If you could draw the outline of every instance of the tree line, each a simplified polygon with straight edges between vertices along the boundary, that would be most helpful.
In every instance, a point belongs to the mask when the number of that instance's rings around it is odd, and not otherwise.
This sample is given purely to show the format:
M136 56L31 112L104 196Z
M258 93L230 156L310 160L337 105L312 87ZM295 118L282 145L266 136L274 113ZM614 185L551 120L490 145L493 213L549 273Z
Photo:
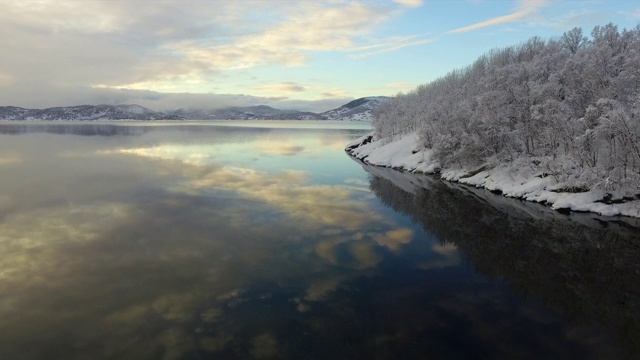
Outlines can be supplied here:
M466 67L454 70L434 81L421 85L407 93L400 93L381 106L374 114L375 137L384 141L392 141L412 133L417 133L421 145L431 150L443 167L471 168L486 165L511 164L518 167L528 167L544 176L549 175L579 191L599 188L637 193L640 187L640 25L630 30L619 31L615 24L594 27L589 37L583 35L582 29L575 28L558 37L546 41L537 36L517 45L491 50Z

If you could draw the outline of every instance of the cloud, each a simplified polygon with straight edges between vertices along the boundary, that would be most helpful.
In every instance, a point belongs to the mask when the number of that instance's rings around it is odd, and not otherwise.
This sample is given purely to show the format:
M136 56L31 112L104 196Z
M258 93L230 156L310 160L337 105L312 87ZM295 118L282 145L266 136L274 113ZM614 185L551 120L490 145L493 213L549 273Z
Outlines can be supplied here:
M259 147L258 151L263 154L271 154L287 156L291 156L299 154L308 151L306 147L300 145L288 144L272 144L270 145L264 145Z
M166 358L185 357L192 351L218 351L243 343L242 357L274 355L278 347L276 341L264 335L267 330L241 321L245 307L233 308L244 300L261 305L254 290L265 291L265 287L251 288L256 284L287 284L299 297L297 308L304 312L319 301L327 299L347 281L372 273L386 252L358 232L363 228L384 231L398 227L377 208L347 187L315 186L305 173L293 171L273 173L241 168L220 169L220 164L235 163L233 156L218 149L194 146L207 135L171 134L170 147L151 146L158 151L121 152L123 144L104 143L103 151L96 153L66 142L60 151L72 151L94 157L71 162L80 173L65 166L64 174L75 174L92 181L60 182L73 189L74 197L56 195L53 201L46 195L30 193L29 202L20 202L0 195L0 252L4 255L0 262L0 289L5 295L0 303L0 311L4 316L0 334L17 339L11 347L29 350L32 328L51 328L56 324L93 324L92 331L82 334L83 342L101 342L101 351L107 358L130 352L142 344L150 352ZM149 144L167 143L164 131L154 131L126 140L133 149L148 149ZM335 249L337 266L327 262L313 251L318 243L331 239L342 241L344 245ZM349 136L332 134L321 140L295 142L290 145L307 144L313 152L322 144L333 147ZM301 133L283 135L260 132L270 144L287 144L286 138L301 139ZM71 348L74 344L60 343L55 333L45 333L39 340L46 348L53 343L63 349ZM42 151L32 151L44 163L48 163L60 153L47 146L47 157L41 159ZM103 175L105 160L117 174L101 181L92 175ZM249 149L256 145L234 136L230 143ZM145 331L149 318L163 322L151 332ZM123 290L128 294L113 301L102 301ZM102 165L97 173L83 162ZM217 159L217 163L202 162L205 157ZM187 148L181 152L182 139ZM133 182L142 186L131 188Z
M349 178L344 181L344 182L348 184L352 184L366 189L368 190L369 182L361 179L353 178Z
M234 106L243 106L266 105L283 109L293 109L305 111L321 112L336 108L354 99L343 93L338 93L325 97L320 100L304 100L288 99L284 97L264 97L239 94L189 93L160 92L143 90L104 88L96 88L77 86L48 86L47 84L23 83L7 87L4 91L0 86L0 98L2 98L2 105L11 105L29 108L40 108L89 104L107 104L111 105L124 104L136 104L160 111L173 110L181 108L188 109L215 109Z
M390 250L396 252L402 247L400 246L410 243L413 239L413 230L406 228L400 228L393 230L385 232L387 233L374 235L374 240L378 245L386 247Z
M0 166L5 165L14 164L22 162L22 160L19 155L11 154L3 154L5 155L0 155Z
M383 259L381 255L377 253L375 248L373 244L364 242L355 242L350 245L349 251L351 255L352 255L355 261L354 268L361 270L376 268Z
M348 98L349 96L349 91L343 88L332 88L330 89L326 89L319 94L320 98L326 99L339 98Z
M432 250L434 253L439 255L438 257L422 262L418 264L418 268L425 270L442 268L456 266L460 264L461 260L457 247L453 244L449 243L443 244L437 244L432 246Z
M213 167L212 163L218 160L220 151L214 146L189 146L163 145L155 147L120 149L117 153L172 161L176 160L203 170L193 170L197 175L176 186L173 191L198 194L213 190L234 191L246 198L260 201L282 212L312 231L328 226L337 226L344 229L352 230L360 228L365 224L383 221L380 215L353 199L354 190L344 185L307 185L308 176L304 171L286 170L279 173L271 173L243 167ZM319 146L314 146L314 150L319 151ZM237 151L243 151L240 147ZM298 144L288 144L294 146Z
M71 206L52 209L41 209L20 212L6 216L0 226L0 249L3 254L17 254L39 249L30 256L4 256L0 265L0 290L7 290L2 288L8 281L22 278L56 265L50 257L55 247L66 244L77 244L96 240L101 233L125 221L129 217L133 210L128 206L116 203L103 203L94 205ZM39 219L36 223L32 222L35 218Z
M282 82L280 83L263 85L253 88L256 90L260 91L273 93L292 92L302 92L306 90L306 86L301 85L294 82Z
M166 50L171 53L207 67L212 70L231 69L244 69L269 64L278 64L291 67L307 64L309 57L309 52L346 50L356 45L358 37L368 34L377 25L389 19L393 15L382 8L360 4L317 4L309 2L301 2L291 7L285 14L285 20L267 25L259 32L238 36L232 42L203 46L202 41L190 40L167 45Z
M315 250L316 255L334 265L336 265L339 263L338 258L336 251L336 246L346 241L345 239L331 239L325 240L320 242L316 245Z
M561 16L549 18L539 19L536 24L537 26L546 27L552 27L562 31L565 31L574 27L582 27L585 23L589 24L590 23L596 24L601 23L605 23L610 19L612 15L597 9L584 8L580 8L575 11L564 13Z
M336 291L342 281L344 280L342 276L337 276L329 278L316 281L311 283L306 292L305 300L314 301L319 301L323 299L328 295Z
M439 244L432 247L433 251L437 253L442 255L449 256L455 253L457 253L458 250L456 245L452 243L446 243L442 244Z
M186 321L192 316L193 300L193 294L182 294L168 293L154 300L150 305L155 312L166 320L171 321Z
M396 3L407 6L412 7L419 7L423 5L423 0L392 0Z
M13 77L9 76L11 75L5 74L0 72L0 87L2 86L6 86L11 85L14 81Z
M478 23L464 27L457 28L446 33L450 34L467 32L504 23L514 22L522 19L534 14L541 8L547 5L548 1L546 0L521 0L515 12L502 16L497 17Z
M0 48L4 49L0 62L0 97L4 99L18 88L34 90L41 86L63 90L66 96L52 94L59 106L74 100L78 93L75 89L96 87L170 92L197 91L221 78L223 72L271 64L279 66L300 66L308 63L316 52L345 51L356 46L380 24L397 15L388 5L341 2L289 2L286 7L274 5L275 1L252 1L232 2L219 0L182 2L137 2L86 0L79 7L76 1L66 0L53 1L43 0L38 2L6 1L0 2ZM26 90L19 99L28 107L37 101ZM284 90L291 92L302 89L290 86Z
M376 44L363 46L351 49L352 52L360 52L357 54L348 55L351 59L360 59L375 55L386 53L394 52L403 48L422 45L434 42L436 39L422 39L414 40L418 37L415 35L410 36L389 38L382 42Z
M76 161L72 162L85 180L77 184L60 181L73 189L74 197L59 196L53 200L39 193L22 202L0 195L0 210L4 218L0 225L0 288L5 295L0 303L0 311L4 316L0 334L17 339L11 347L29 350L32 328L49 328L61 324L93 324L92 330L82 335L83 341L102 344L101 351L107 358L134 351L140 345L161 357L174 358L188 356L189 351L234 351L233 344L244 343L242 357L274 355L279 346L276 340L264 335L268 329L241 322L246 306L233 307L244 301L250 301L249 306L274 303L263 299L264 284L284 284L299 297L294 307L307 312L320 301L331 300L335 291L349 290L350 281L372 274L387 253L374 242L371 235L359 233L362 228L383 233L399 226L364 197L343 186L315 186L305 173L293 171L273 173L248 169L221 169L219 164L236 163L230 155L215 148L192 146L205 137L188 132L171 135L172 147L136 153L118 151L123 145L110 142L97 155L67 142L60 151L72 151L96 157L85 160L87 164L103 164L97 173ZM154 131L126 140L130 147L147 149L148 144L166 143L165 131ZM322 144L333 147L349 135L335 133L318 142L304 141L290 145L307 144L313 152ZM60 341L56 334L44 333L39 340L46 348L53 344L64 350L74 346ZM110 176L95 184L95 174L103 174L105 163L128 165L115 168L119 182ZM268 144L287 144L286 137L298 139L303 137L296 132L290 135L264 134ZM125 291L127 295L110 302L108 295ZM42 162L47 163L59 153L48 151ZM148 332L149 319L162 322ZM217 163L202 163L206 156L217 159ZM302 203L300 210L292 203L292 198ZM236 136L229 136L232 145L238 144ZM333 247L318 244L334 240ZM178 148L184 139L187 152ZM36 150L32 153L41 159L43 153ZM64 174L76 173L65 166ZM255 146L241 142L246 150ZM130 189L133 182L143 187ZM280 290L274 288L274 297L279 296ZM356 229L350 225L363 221ZM228 201L236 196L241 201Z
M168 160L176 160L189 165L202 166L211 166L219 161L221 153L233 152L239 154L250 154L255 157L278 155L286 156L304 153L315 156L324 154L328 151L341 151L344 147L344 139L330 135L318 135L311 138L305 136L283 135L274 135L249 143L237 143L232 145L226 142L218 142L214 144L201 143L187 144L166 144L150 147L135 147L101 151L100 154L108 155L119 154L132 155L149 158ZM249 126L254 127L259 125L252 124ZM297 178L302 181L307 178ZM216 124L221 127L225 124Z

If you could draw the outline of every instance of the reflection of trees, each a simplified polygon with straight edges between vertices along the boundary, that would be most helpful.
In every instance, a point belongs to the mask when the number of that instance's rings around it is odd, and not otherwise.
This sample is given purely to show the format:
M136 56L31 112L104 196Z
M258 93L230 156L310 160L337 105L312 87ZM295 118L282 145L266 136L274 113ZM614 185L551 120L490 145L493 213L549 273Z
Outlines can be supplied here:
M151 127L139 126L121 126L114 124L67 124L12 124L0 126L0 134L6 134L13 135L29 133L46 133L90 136L137 135L141 135L151 130Z
M280 134L286 134L297 137L313 133L317 135L327 133L327 139L354 139L362 135L363 129L345 129L337 130L294 128L281 129L275 128L270 128L266 126L258 127L247 126L241 122L230 122L238 126L220 126L185 124L168 124L164 123L160 126L149 125L142 123L137 124L112 122L95 124L95 123L80 122L46 123L14 123L0 123L0 135L17 135L29 133L44 133L70 135L93 136L112 136L117 135L136 136L159 130L170 131L182 131L191 134L207 134L216 133L225 136L235 136L234 141L247 141L246 136L249 131L255 134L266 134L275 131ZM340 148L344 142L339 140Z
M397 181L397 171L364 166L367 171L377 174L370 177L370 189L387 205L411 217L444 242L450 242L456 245L464 258L480 272L491 277L503 277L510 281L518 291L525 295L530 292L539 296L546 302L559 309L569 319L576 322L598 323L615 332L631 355L640 353L640 244L640 229L617 223L607 223L599 228L586 226L560 217L537 218L517 210L518 200L513 200L514 208L498 207L482 199L436 181L429 181L429 189L414 186L413 193L401 189L407 189L406 182L423 183L427 180L405 173L405 184Z
M315 139L320 139L322 147L329 147L342 148L345 139L354 139L362 135L363 129L328 129L282 128L269 128L267 124L253 127L241 122L218 123L214 125L205 123L201 124L190 123L188 124L164 123L157 125L140 122L134 124L130 122L92 123L88 122L32 123L15 122L5 123L0 123L0 135L19 135L35 133L42 133L62 135L97 136L140 136L152 133L155 135L171 133L170 142L182 140L190 144L206 141L208 144L215 136L215 143L247 143L252 138L247 135L262 136L274 135L274 141L281 145L304 143L305 139L312 135L314 140L310 140L313 144ZM170 140L162 140L166 142Z

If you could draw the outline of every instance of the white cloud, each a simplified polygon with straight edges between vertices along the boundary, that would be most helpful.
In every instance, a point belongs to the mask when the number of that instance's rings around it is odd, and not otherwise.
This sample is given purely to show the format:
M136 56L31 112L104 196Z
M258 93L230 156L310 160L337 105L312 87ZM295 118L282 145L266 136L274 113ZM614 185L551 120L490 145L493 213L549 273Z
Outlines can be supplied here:
M19 156L12 154L2 154L4 155L0 155L0 166L4 165L20 163L22 160ZM3 199L1 198L0 198L1 201Z
M375 26L391 18L393 13L377 5L354 3L331 3L293 2L286 7L274 6L273 1L235 2L217 1L199 2L131 2L87 0L80 7L76 1L13 1L0 3L0 30L3 34L0 45L9 55L0 60L0 67L18 75L18 80L33 79L61 84L94 85L170 91L169 84L207 81L207 76L223 70L248 68L268 64L299 66L307 63L311 52L345 50L357 45L359 37L369 34Z
M394 2L399 4L411 7L419 7L423 5L423 0L394 0Z
M436 269L448 267L456 266L460 264L461 260L458 250L456 246L450 243L446 243L444 244L437 244L432 246L433 252L438 254L439 256L435 258L427 260L419 264L418 267L424 270Z
M28 107L59 106L77 102L77 98L88 99L83 91L96 86L90 93L104 95L106 88L144 90L178 93L188 91L201 92L219 81L229 71L267 65L291 67L306 65L317 52L347 51L358 47L377 26L399 14L399 9L389 4L327 1L315 2L288 2L286 7L275 1L262 0L234 2L218 0L204 1L161 1L157 2L86 0L81 3L71 0L49 0L29 1L0 1L0 48L4 49L0 61L0 99L18 99L10 104ZM103 102L109 102L114 98L131 98L110 93ZM37 98L33 93L48 94L48 98ZM186 97L177 95L170 98Z
M301 66L309 61L309 52L320 51L334 51L347 50L356 45L358 37L368 34L376 25L389 19L393 14L380 8L357 3L346 5L342 4L334 5L303 2L287 12L285 20L268 25L259 32L239 36L232 42L211 46L204 46L200 41L192 40L167 45L166 48L169 52L190 60L212 70L240 69L273 63L289 66Z
M382 234L377 234L373 237L375 241L378 245L386 247L390 250L396 252L404 245L410 243L413 239L414 235L412 230L408 228L400 228L388 231Z
M423 45L436 41L433 39L416 39L415 35L411 36L401 37L394 37L379 43L371 45L363 46L351 49L352 52L360 52L349 56L349 58L358 59L380 54L393 52L407 47Z
M349 98L349 91L343 88L330 88L328 89L321 89L319 94L320 98L326 99L339 98Z
M219 157L220 152L215 145L197 145L189 146L161 145L152 147L121 149L114 153L179 162L195 167L191 170L197 175L176 186L173 190L178 192L197 193L214 189L219 190L234 191L246 198L261 201L289 216L298 224L307 228L311 231L317 231L327 226L338 227L351 231L361 228L364 224L385 223L384 219L372 209L353 199L354 190L344 185L310 185L307 173L294 170L285 170L279 173L270 173L249 168L235 167L227 167L219 168L211 166ZM267 150L271 155L278 151L282 156L284 151L321 151L322 145L316 144L302 145L282 138L278 149L273 147L273 142L264 143L266 148L254 147L250 150ZM367 255L366 249L357 249L359 254L363 256ZM396 238L405 233L395 234ZM244 149L238 149L239 153ZM290 201L295 198L295 202Z
M0 72L0 86L5 86L10 85L14 82L13 77L9 76L11 75L4 74Z
M280 82L282 83L268 84L255 87L256 90L264 92L274 93L293 92L293 93L305 91L307 87L303 85L298 84L294 82Z
M540 8L545 6L549 2L546 0L521 0L516 11L506 15L493 18L482 22L448 31L449 34L456 33L461 33L471 31L504 23L514 22L525 18L537 12Z

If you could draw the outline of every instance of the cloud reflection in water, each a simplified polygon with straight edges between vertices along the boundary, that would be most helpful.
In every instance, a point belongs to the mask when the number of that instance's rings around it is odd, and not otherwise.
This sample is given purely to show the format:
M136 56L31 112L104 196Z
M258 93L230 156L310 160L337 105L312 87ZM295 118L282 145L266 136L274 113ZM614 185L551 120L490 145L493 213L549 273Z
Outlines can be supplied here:
M373 176L369 178L341 151L349 136L339 132L240 131L202 128L184 133L157 128L124 138L117 135L85 142L76 135L27 136L11 143L24 163L9 164L20 172L0 172L0 272L1 358L62 358L175 359L186 358L304 358L313 353L320 358L349 358L355 352L374 358L420 357L429 354L448 354L453 357L501 355L505 358L556 353L563 355L605 355L599 346L607 340L566 322L534 300L516 298L503 283L482 277L460 259L460 252L474 245L486 255L471 265L496 264L490 242L483 242L474 227L465 228L467 212L455 205L464 200L446 192L424 193L437 199L430 208L419 198ZM369 185L380 198L401 209L426 212L429 226L451 237L457 244L441 242L407 218L383 206L368 190ZM506 216L472 204L475 213L486 212L501 220ZM341 176L326 180L327 171ZM475 235L468 242L460 234ZM551 227L562 235L562 226Z
M273 161L298 156L317 156L347 142L345 137L319 136L303 145L296 141L278 146L272 141L214 143L164 143L140 146L154 132L147 132L139 138L127 138L131 145L103 142L99 150L91 152L91 143L70 135L34 136L34 144L64 140L71 145L30 152L25 164L34 167L47 162L51 170L42 174L40 190L30 192L29 206L14 207L14 195L0 193L0 211L4 211L0 232L0 288L5 295L0 301L3 318L0 334L12 346L0 348L0 354L34 360L55 343L59 346L58 357L71 358L90 354L94 358L149 358L149 354L162 354L162 358L180 358L208 352L269 358L292 350L273 327L276 323L261 311L247 318L237 311L257 311L263 302L280 307L277 314L311 312L344 284L375 268L384 261L385 251L374 240L375 234L389 231L399 225L370 205L371 195L362 188L363 180L319 185L299 163L294 168L276 167L273 171L251 167L250 148L264 150L258 156L273 157ZM318 255L325 242L336 245L334 258ZM45 188L49 181L62 190L57 197ZM105 181L101 164L108 164L112 174ZM3 175L6 184L17 188L19 183ZM30 335L33 328L43 329L36 340ZM32 139L24 134L25 144ZM274 300L284 296L284 303Z

